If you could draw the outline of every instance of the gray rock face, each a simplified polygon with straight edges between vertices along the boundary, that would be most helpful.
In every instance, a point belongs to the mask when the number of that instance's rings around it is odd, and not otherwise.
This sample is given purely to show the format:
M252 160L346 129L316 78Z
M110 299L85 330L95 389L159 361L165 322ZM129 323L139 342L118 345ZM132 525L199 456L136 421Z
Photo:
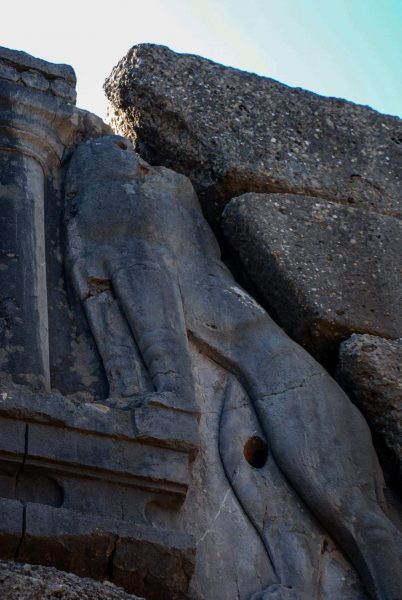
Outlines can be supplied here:
M262 429L247 397L237 383L232 381L228 386L221 414L219 443L222 460L226 474L245 513L253 524L265 546L270 558L272 572L269 584L263 592L251 597L257 600L275 599L304 600L319 598L327 600L367 600L366 594L362 591L355 573L344 566L344 558L328 534L309 511L304 509L297 494L279 470L268 439Z
M109 388L117 390L117 396L132 396L138 407L145 383L141 375L135 382L129 376L144 367L156 391L156 401L190 415L196 411L197 398L189 339L208 357L234 376L245 388L275 462L314 515L323 522L358 569L370 597L383 600L396 594L399 585L394 575L399 569L400 535L381 509L382 478L366 423L341 390L318 363L287 337L258 304L238 286L221 261L217 244L202 214L193 189L188 179L163 167L153 168L139 158L124 138L109 136L82 144L73 155L66 180L68 248L67 264L75 289L83 304L109 380ZM275 505L284 505L284 500L265 500L270 491L260 483L260 493L248 491L250 486L238 487L237 459L229 461L228 477L240 502L246 506L251 520L260 530L272 567L272 582L263 593L268 597L292 588L298 597L312 598L316 591L296 561L304 566L303 549L283 555L278 548L290 544L298 545L295 538L302 524L297 519L283 539L275 541L275 528L267 523L262 505L272 512ZM107 308L115 301L114 318L121 321L112 346L107 331L109 324ZM381 532L386 558L380 569L376 550L377 532ZM230 439L225 437L220 450L223 462L232 451ZM287 515L288 522L293 520L295 505ZM312 560L312 568L320 570L323 565ZM114 350L121 347L126 349L125 356ZM333 576L330 589L336 592ZM285 487L283 499L289 496Z
M71 66L48 63L22 52L0 48L0 195L2 210L0 217L0 370L10 372L18 382L32 384L50 390L51 383L62 390L76 391L80 380L82 390L88 390L88 383L96 380L95 358L83 360L83 354L90 355L91 341L82 324L77 328L78 314L73 315L68 302L63 276L61 237L61 191L63 174L62 163L73 147L82 140L108 133L109 129L99 118L75 107L75 75Z
M161 596L178 600L185 596L194 565L194 540L188 533L153 527L146 517L146 508L151 502L174 507L183 502L189 484L188 451L194 447L189 440L192 430L186 419L164 409L160 402L144 412L140 407L135 413L127 399L125 406L113 407L108 403L94 403L73 402L57 393L41 394L4 380L0 388L0 507L2 518L0 529L0 557L55 566L60 569L99 579L109 578L129 590L156 600ZM152 405L150 394L146 400Z
M69 573L59 571L54 568L0 561L0 580L1 596L3 600L48 600L58 598L69 600L141 600L138 596L131 595L109 582L101 583L85 578L81 578Z
M88 139L94 139L102 136L114 134L110 126L103 122L101 118L94 114L83 109L76 108L78 120L74 138L74 146Z
M369 421L373 429L382 439L398 466L401 477L402 475L402 340L387 340L369 335L354 335L340 345L338 377L342 384L348 391L354 401Z
M368 211L360 207L344 206L318 198L284 194L255 194L249 193L234 199L227 205L223 214L222 223L224 233L265 302L292 337L322 359L335 355L340 341L356 331L397 338L402 335L402 224L397 218Z
M78 142L99 136L111 131L99 118L75 107L75 76L71 67L54 65L19 52L0 49L0 195L2 200L0 254L0 513L0 557L29 562L38 562L96 578L109 578L142 595L145 586L148 598L185 598L194 565L194 540L188 533L150 526L145 514L147 505L155 501L172 507L184 501L189 482L189 459L197 451L197 419L155 396L152 384L148 394L135 402L124 394L128 389L117 388L119 361L130 356L130 347L124 347L125 321L113 322L116 303L110 295L99 307L100 318L104 318L105 334L123 335L123 343L113 351L113 337L109 340L108 375L112 374L110 386L87 322L64 274L62 232L63 192L66 164Z
M50 374L48 333L49 329L45 237L45 188L53 170L59 166L65 147L73 142L75 126L75 74L71 67L51 64L23 53L0 48L0 150L1 246L0 314L1 322L0 336L1 344L0 369L12 372L24 383L31 382L50 390Z
M402 123L400 119L382 115L368 108L337 99L325 98L303 90L291 88L273 80L219 65L197 56L175 53L165 47L144 44L133 47L114 69L105 84L105 91L111 103L115 130L133 139L144 158L153 164L163 164L189 176L198 191L205 214L215 223L228 199L246 192L283 192L309 195L372 209L383 214L401 215Z
M164 167L152 167L137 155L128 139L103 134L109 131L100 120L74 107L74 77L69 67L51 65L17 52L0 50L1 185L5 187L4 244L0 267L0 331L2 344L0 386L0 557L20 562L36 562L102 580L107 579L148 600L234 600L386 600L397 598L401 587L401 535L385 511L382 476L365 420L325 370L274 323L262 307L237 284L221 259L219 249L189 179ZM206 206L210 190L217 192L216 214L226 200L225 193L254 173L239 178L219 159L202 194ZM199 151L193 152L189 127L180 125L181 144L195 179L206 182ZM302 183L290 161L274 177ZM395 210L387 195L383 204L370 193L363 202L374 202L380 214ZM162 104L152 117L158 129L165 123ZM199 74L211 71L217 82L216 66L205 60ZM327 188L334 189L331 161L325 160L331 177ZM232 142L221 130L225 154ZM254 76L239 74L239 82L254 81ZM315 195L326 179L320 171ZM171 141L177 145L173 116ZM155 61L155 74L162 75Z

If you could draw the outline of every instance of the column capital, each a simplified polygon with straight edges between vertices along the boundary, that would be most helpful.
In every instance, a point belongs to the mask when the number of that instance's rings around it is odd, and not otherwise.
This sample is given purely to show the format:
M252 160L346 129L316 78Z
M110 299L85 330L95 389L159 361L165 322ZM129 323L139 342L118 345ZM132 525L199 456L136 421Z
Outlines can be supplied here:
M25 53L0 47L0 149L18 152L32 157L40 163L45 173L60 163L65 147L71 144L77 123L77 111L75 107L76 94L75 89L76 80L74 70L66 65L57 65L32 57Z

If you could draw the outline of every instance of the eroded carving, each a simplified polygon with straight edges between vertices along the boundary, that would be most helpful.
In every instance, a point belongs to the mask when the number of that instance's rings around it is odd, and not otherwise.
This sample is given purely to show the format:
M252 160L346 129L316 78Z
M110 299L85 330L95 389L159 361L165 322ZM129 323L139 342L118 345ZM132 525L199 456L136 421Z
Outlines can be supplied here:
M156 394L146 370L108 279L96 276L88 282L87 316L93 320L92 332L98 332L96 339L109 380L110 401L104 403L106 380L86 322L75 299L66 293L61 242L62 181L65 173L63 163L79 140L96 137L110 130L98 119L75 108L75 76L71 67L50 64L21 53L0 48L0 282L0 514L0 557L26 562L37 562L97 578L110 578L150 599L185 597L194 566L194 538L185 532L150 525L145 506L156 502L176 508L184 502L189 484L189 462L197 450L197 421L194 412L176 409L173 393Z
M176 256L169 246L169 239L177 238L176 252L180 251L186 239L181 240L180 223L175 222L176 215L167 209L171 203L189 198L194 204L191 211L197 212L196 198L187 179L165 169L152 170L134 153L129 142L116 135L83 144L75 152L69 168L66 182L68 247L67 252L67 264L75 287L81 299L105 367L112 397L115 390L124 397L155 390L161 394L160 401L183 411L196 412L191 366L179 279L175 269ZM192 236L195 244L200 233L194 222ZM165 203L158 208L162 186ZM200 248L209 242L200 238ZM191 258L192 247L186 249ZM188 216L187 221L191 224L194 219ZM141 201L133 204L133 198Z
M54 65L34 58L24 53L0 48L0 197L2 209L0 220L1 235L0 258L0 341L2 348L0 354L0 370L12 373L20 381L50 389L49 345L48 336L48 308L45 241L45 194L46 176L59 164L66 145L71 142L75 127L75 108L71 101L75 100L75 75L73 69L65 65Z
M107 373L111 389L128 396L151 390L144 381L147 371L161 403L189 413L196 411L188 336L211 358L237 377L248 394L275 462L294 490L333 537L356 568L370 597L376 600L396 600L401 596L401 535L387 517L382 492L384 484L367 425L360 413L322 367L300 347L289 339L252 297L239 287L220 259L218 246L201 212L195 193L188 179L162 167L152 168L141 160L124 138L110 136L82 144L74 154L66 181L67 213L67 263L76 289L83 303ZM286 572L277 573L279 580L257 597L277 599L316 597L316 589L293 589L289 563ZM125 350L115 355L105 331L116 337L112 344ZM222 446L222 455L230 451L230 440ZM288 544L295 543L295 536L289 531ZM296 558L304 557L302 548ZM114 324L108 325L109 313Z

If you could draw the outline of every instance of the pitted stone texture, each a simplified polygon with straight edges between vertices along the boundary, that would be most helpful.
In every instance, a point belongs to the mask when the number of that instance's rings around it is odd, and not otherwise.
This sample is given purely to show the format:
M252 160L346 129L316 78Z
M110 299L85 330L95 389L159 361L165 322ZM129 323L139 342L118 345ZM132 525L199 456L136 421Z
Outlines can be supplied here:
M340 362L338 372L339 379L352 398L369 421L373 429L380 437L388 449L399 469L402 476L402 338L397 340L388 340L369 335L354 335L340 345Z
M325 359L336 351L338 342L354 332L370 333L390 337L402 336L401 271L402 226L399 220L390 216L377 214L359 207L344 206L318 198L286 194L255 194L249 193L232 200L224 210L222 222L224 232L231 245L238 254L245 269L267 305L294 339L308 348L318 357Z
M0 583L2 600L47 600L59 598L66 600L142 600L138 597L127 593L122 589L107 581L102 583L86 578L81 578L75 575L61 571L51 567L37 566L4 561L0 561Z
M381 213L401 215L402 121L395 117L381 115L370 108L333 98L325 98L303 90L289 87L273 80L219 65L197 56L176 53L165 47L142 43L133 47L114 69L105 84L106 93L111 103L114 126L121 133L134 139L142 156L152 164L163 164L189 176L196 188L205 212L210 219L217 220L225 203L231 198L248 191L261 192L297 192L371 208Z

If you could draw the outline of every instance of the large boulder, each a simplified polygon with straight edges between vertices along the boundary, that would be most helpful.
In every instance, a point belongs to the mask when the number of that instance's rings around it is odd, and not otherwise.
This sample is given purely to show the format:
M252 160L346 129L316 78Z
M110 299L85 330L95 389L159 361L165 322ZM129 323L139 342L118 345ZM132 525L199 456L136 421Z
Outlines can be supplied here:
M287 194L259 194L249 193L234 199L225 207L222 220L223 230L265 303L292 337L324 361L336 355L339 342L355 332L368 333L394 338L402 336L402 288L401 271L402 223L395 217L377 214L360 207L345 206L318 198Z
M389 456L399 471L399 477L402 473L402 339L394 340L388 340L369 335L354 335L340 345L340 359L338 371L338 378L351 397L369 421L373 430L388 451Z
M382 214L401 215L402 141L402 120L383 115L369 108L334 98L325 98L301 89L291 88L276 81L220 65L197 56L176 53L165 47L149 44L142 44L133 47L114 69L105 84L105 90L111 104L114 127L119 132L135 140L140 153L150 163L168 166L190 177L198 192L205 212L211 221L217 221L223 207L228 200L245 192L285 192L318 196L342 203L373 209Z

